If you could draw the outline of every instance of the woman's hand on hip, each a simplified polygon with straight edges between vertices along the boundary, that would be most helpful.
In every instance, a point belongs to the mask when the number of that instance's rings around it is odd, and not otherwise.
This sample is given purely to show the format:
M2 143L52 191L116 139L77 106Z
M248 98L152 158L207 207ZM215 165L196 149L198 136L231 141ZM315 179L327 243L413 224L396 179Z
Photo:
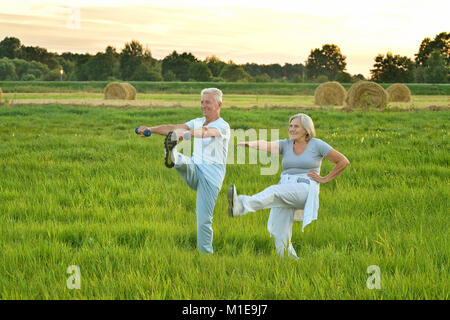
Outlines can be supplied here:
M327 183L328 181L325 177L321 177L316 171L311 171L306 175L310 178L315 181L319 183Z

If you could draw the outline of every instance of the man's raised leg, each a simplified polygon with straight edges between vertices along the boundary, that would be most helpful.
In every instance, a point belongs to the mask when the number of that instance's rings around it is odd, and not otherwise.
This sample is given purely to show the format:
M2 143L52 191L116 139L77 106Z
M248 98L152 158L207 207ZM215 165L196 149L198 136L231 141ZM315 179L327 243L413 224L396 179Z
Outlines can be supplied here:
M198 180L198 169L191 159L191 158L179 153L174 149L172 154L173 158L173 162L175 163L174 167L182 178L191 189L197 190Z

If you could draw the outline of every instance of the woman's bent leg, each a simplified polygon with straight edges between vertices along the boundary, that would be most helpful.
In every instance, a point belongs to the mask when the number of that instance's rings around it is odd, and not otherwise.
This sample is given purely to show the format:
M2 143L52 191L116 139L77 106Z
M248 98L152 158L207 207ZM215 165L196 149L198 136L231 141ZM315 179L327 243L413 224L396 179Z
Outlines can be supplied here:
M278 253L281 257L287 256L298 259L298 257L293 247L291 242L292 234L292 228L294 220L294 208L272 208L270 214L267 227L270 233L274 238L275 246Z

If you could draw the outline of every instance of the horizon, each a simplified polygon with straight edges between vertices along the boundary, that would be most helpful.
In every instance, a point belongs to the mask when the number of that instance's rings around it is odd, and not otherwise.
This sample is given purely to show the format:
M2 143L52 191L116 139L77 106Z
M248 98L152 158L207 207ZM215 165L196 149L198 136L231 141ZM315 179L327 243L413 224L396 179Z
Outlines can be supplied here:
M86 0L73 2L65 1L42 1L24 0L13 7L1 1L2 9L0 16L0 38L17 37L25 46L38 46L59 54L64 52L96 54L105 50L108 44L120 52L126 43L136 40L151 51L153 57L160 60L173 52L190 52L201 60L213 55L226 62L230 60L238 64L252 63L263 64L304 64L311 51L325 44L336 44L346 58L346 71L353 75L362 74L368 79L376 56L389 52L414 59L422 40L427 37L433 39L437 34L450 30L446 12L450 12L450 4L435 0L428 1L425 5L420 1L398 1L391 3L386 0L378 1L380 5L367 8L367 4L353 1L338 4L328 0L317 3L301 3L282 0L274 4L270 1L249 1L243 4L236 0L206 2L199 0L187 1L175 0L166 1L156 0L149 4L142 0L124 1Z

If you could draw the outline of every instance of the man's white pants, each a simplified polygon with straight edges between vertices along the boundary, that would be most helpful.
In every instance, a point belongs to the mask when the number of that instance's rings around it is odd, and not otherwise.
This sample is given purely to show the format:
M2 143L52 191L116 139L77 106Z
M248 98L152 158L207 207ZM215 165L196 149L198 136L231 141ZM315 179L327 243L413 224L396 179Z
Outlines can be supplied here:
M279 254L282 258L287 250L289 257L298 258L291 242L292 234L292 228L294 220L294 211L298 209L303 209L305 205L309 190L309 184L302 182L298 182L298 177L294 175L282 175L279 185L272 185L261 192L252 196L238 195L238 211L237 215L242 215L264 209L271 209L267 227L269 232L274 238L276 249Z

